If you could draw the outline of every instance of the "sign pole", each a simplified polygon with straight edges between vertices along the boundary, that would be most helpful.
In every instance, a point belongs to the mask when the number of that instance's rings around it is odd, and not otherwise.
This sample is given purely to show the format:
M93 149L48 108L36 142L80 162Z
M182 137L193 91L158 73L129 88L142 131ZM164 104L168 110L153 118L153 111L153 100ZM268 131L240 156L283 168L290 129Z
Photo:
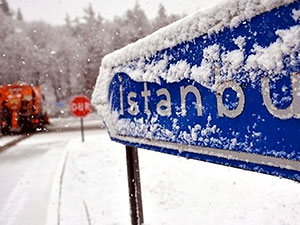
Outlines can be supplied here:
M82 142L84 142L84 130L83 121L83 117L80 118L81 124L81 130Z
M138 153L138 149L135 147L126 146L127 169L128 175L128 181L129 195L131 214L131 219L132 225L142 225L144 221L143 217L142 198L141 194L140 177L139 170Z

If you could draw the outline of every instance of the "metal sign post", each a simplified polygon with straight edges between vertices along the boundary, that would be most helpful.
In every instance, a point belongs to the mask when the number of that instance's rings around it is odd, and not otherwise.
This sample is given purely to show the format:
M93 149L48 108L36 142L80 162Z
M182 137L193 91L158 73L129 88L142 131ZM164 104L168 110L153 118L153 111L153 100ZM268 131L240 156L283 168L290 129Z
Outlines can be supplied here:
M132 225L142 225L144 221L143 216L142 199L141 192L140 179L139 168L138 155L138 151L136 147L134 147L126 146L127 169L128 175L128 180L129 196L131 213L131 217Z
M80 118L81 124L81 130L82 142L84 142L84 128L83 121L83 117Z

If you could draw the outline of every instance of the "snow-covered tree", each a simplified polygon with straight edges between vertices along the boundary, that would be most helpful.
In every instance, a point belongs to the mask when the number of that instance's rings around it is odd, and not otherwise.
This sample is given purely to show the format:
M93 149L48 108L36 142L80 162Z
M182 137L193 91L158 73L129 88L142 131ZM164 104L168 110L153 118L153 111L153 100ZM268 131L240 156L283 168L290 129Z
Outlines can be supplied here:
M84 90L82 90L83 94L91 95L97 77L99 72L99 66L103 57L106 53L105 49L104 36L104 23L103 19L99 14L97 17L91 5L89 7L84 10L84 16L82 22L78 19L71 23L69 21L69 27L73 35L78 41L78 45L83 46L86 50L86 58L81 65L83 69L82 76L84 84Z
M0 10L1 8L0 12L1 11L5 14L9 16L11 15L11 14L7 0L0 0Z
M8 5L6 0L0 0L0 85L10 83L22 81L30 84L47 86L49 91L55 101L68 100L72 95L83 94L89 96L92 92L99 72L99 68L103 57L109 53L141 38L149 34L158 28L173 21L178 17L167 16L164 7L161 5L158 15L154 21L150 21L146 16L142 9L137 2L133 9L127 10L125 14L121 17L116 17L112 20L105 20L101 15L97 15L91 5L84 9L84 17L72 19L66 14L66 24L61 26L52 26L44 22L25 22L20 9L15 13L9 9Z
M16 15L17 20L22 21L23 21L23 15L19 7L17 11L17 17Z
M153 30L156 30L165 26L171 23L176 21L181 18L180 16L176 15L172 15L168 16L166 12L166 8L161 4L160 3L158 13L157 15L152 22L153 28Z

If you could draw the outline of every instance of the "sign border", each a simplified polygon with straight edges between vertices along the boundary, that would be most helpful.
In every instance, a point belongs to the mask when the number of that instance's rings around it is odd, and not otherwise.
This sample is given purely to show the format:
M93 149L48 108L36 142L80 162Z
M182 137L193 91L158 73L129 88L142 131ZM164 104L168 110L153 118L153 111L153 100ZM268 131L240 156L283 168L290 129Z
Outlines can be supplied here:
M245 170L257 172L291 179L300 182L300 162L294 160L290 160L282 158L269 156L265 156L257 154L241 152L236 151L213 148L191 145L180 144L162 141L151 140L133 137L129 137L125 136L110 134L112 140L123 144L135 147L143 148L147 149L179 156L189 159L190 158L198 160L208 162L212 162L221 165L225 165L230 163L231 167L245 169ZM236 162L236 165L231 165L233 164L229 162ZM246 169L244 165L247 165ZM281 173L282 170L285 173Z

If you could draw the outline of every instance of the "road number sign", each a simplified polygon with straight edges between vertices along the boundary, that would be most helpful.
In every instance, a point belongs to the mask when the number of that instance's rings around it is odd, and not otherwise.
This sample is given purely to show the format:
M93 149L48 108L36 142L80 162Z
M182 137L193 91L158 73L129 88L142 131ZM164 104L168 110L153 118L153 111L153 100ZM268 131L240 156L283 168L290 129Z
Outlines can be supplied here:
M70 105L70 110L74 116L75 115L77 117L84 117L88 115L91 111L91 107L92 108L90 100L87 97L83 96L75 96L71 102Z

